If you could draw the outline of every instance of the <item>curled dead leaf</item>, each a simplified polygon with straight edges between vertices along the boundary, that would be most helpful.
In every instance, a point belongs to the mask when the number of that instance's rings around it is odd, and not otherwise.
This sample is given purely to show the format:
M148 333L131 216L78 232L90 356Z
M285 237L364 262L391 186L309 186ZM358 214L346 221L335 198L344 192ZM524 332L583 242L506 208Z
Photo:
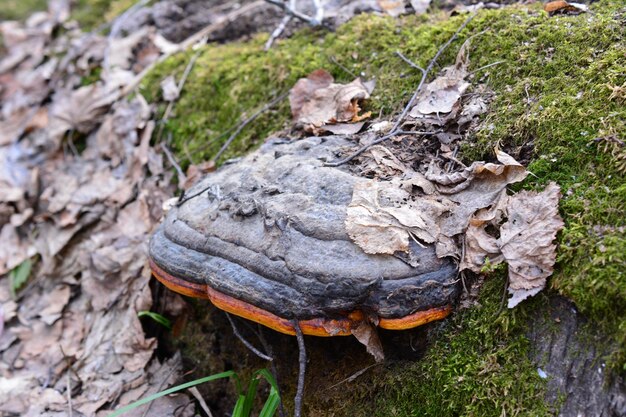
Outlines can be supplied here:
M292 114L295 125L311 133L318 134L325 131L330 131L329 125L334 125L348 123L357 123L370 116L369 112L362 115L359 114L360 110L359 102L369 98L374 85L365 84L358 78L348 84L337 84L329 73L322 69L318 69L305 78L299 79L290 92L289 97ZM361 126L348 127L344 126L334 129L345 132L354 132L360 130Z
M560 196L560 188L554 183L550 183L543 192L524 191L508 197L492 209L479 211L473 216L465 236L465 255L460 268L480 272L487 258L492 265L507 261L509 268L509 292L512 296L507 307L512 308L528 297L536 294L545 287L547 278L552 274L556 256L556 246L553 242L557 233L564 225L558 213L558 203ZM486 232L489 226L500 229L500 236L496 237ZM507 219L501 225L502 219Z
M544 5L544 11L545 11L552 15L559 13L570 14L578 14L583 13L588 11L588 6L584 4L580 3L569 2L564 0L558 0L549 2Z

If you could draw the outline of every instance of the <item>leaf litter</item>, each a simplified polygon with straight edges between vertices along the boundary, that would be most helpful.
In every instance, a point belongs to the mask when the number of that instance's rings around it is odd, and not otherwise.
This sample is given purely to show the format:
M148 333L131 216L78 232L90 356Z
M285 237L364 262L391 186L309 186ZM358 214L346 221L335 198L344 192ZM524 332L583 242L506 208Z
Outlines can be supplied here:
M374 82L364 82L359 78L347 84L334 83L333 75L322 69L318 69L307 76L297 81L290 91L289 97L294 124L308 133L319 134L325 132L330 132L336 134L354 134L361 130L365 123L361 122L371 116L370 112L360 115L360 109L359 102L368 99L374 88Z
M415 139L407 135L391 142L389 147L378 145L371 147L352 169L372 179L355 185L352 200L347 209L346 228L350 238L368 254L409 254L407 262L415 267L420 261L410 256L411 242L434 245L438 258L450 257L458 261L460 271L467 269L479 274L487 262L494 264L505 262L509 265L509 309L526 298L536 294L546 286L546 278L552 274L556 256L556 246L553 242L563 223L558 213L559 189L556 184L549 184L543 192L535 193L525 191L509 196L506 188L527 178L528 171L512 157L499 149L494 150L498 163L476 161L465 167L455 156L458 145L454 150L451 146L469 132L479 116L487 110L489 93L483 86L477 86L472 94L467 94L472 84L468 82L469 44L467 40L460 49L454 65L443 68L438 77L424 86L409 114L413 119L404 124L439 129L434 136L438 141L423 139L422 145L430 146L430 151L416 152Z
M0 58L0 260L0 414L67 416L69 398L74 415L106 415L107 411L128 404L140 396L157 392L164 383L172 383L180 377L181 363L179 355L163 362L155 357L156 339L146 337L137 314L151 308L150 273L146 263L146 241L161 217L163 202L173 194L172 173L164 165L162 155L149 145L155 123L151 107L139 93L129 100L121 92L144 68L164 53L157 46L155 31L150 28L110 39L94 34L84 34L63 20L68 17L68 1L51 1L51 11L35 14L24 23L2 22L0 28L7 54ZM193 406L186 395L165 397L147 415L193 415ZM82 78L106 64L108 68L94 84L82 85Z

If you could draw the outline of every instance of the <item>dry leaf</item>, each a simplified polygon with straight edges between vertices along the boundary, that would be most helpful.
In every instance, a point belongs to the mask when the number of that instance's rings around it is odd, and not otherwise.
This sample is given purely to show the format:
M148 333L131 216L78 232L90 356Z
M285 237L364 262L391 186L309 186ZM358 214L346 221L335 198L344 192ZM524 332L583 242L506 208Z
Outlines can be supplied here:
M544 10L551 15L559 13L570 14L578 14L583 13L588 11L588 6L584 4L580 3L569 2L564 0L558 0L549 2L544 5Z
M410 3L413 8L415 13L419 15L425 13L430 5L431 1L432 0L410 0Z
M383 170L394 169L401 170L406 180L395 179L386 182L371 180L357 183L354 188L352 200L347 209L346 229L350 237L367 253L379 253L390 254L409 251L409 239L417 239L425 243L435 243L438 257L460 257L461 251L454 239L466 231L472 216L477 210L497 204L506 196L505 191L507 184L522 181L527 175L526 169L506 153L496 150L500 164L476 162L465 170L451 174L428 172L425 176L409 169L381 152L380 148L374 148L372 155Z
M300 79L291 90L289 95L291 110L295 125L302 128L306 131L316 134L327 130L325 125L350 122L355 123L367 118L370 114L359 115L360 108L358 102L369 98L371 91L374 87L365 84L358 78L346 85L333 83L333 77L324 70L320 69L313 72L306 78Z
M378 5L384 12L393 17L397 17L405 13L406 13L405 2L404 0L377 0Z
M72 91L66 90L61 90L55 93L52 105L50 110L51 118L66 124L65 130L74 129L83 133L88 133L97 125L101 122L103 116L108 110L113 102L118 98L120 94L118 90L110 90L97 84L92 84ZM59 129L64 133L62 125Z
M545 287L547 277L551 275L556 257L556 246L553 242L557 233L563 226L563 222L558 213L558 203L561 189L554 183L550 183L543 192L523 191L507 198L491 209L479 211L472 219L465 237L465 255L459 269L469 269L479 273L487 260L493 265L506 261L509 267L509 292L512 296L508 303L509 308L512 308L528 297L536 294ZM499 227L500 234L499 239L487 233L487 226ZM508 219L500 226L502 218Z
M416 199L404 187L408 184L397 180L389 182L380 182L372 180L355 183L352 200L347 209L346 229L351 239L367 253L374 254L392 254L396 252L407 252L409 248L409 240L412 235L427 243L434 243L439 233L439 229L436 221L444 213L451 209L445 202L441 203L428 197Z
M173 75L170 75L164 79L160 84L162 91L163 99L166 101L173 101L178 98L180 93L177 84Z
M380 363L384 361L384 354L382 345L376 329L373 325L363 320L357 327L352 329L351 332L357 339L361 343L366 346L367 352L372 355L377 363Z
M468 55L469 43L466 41L459 51L455 65L444 68L441 75L424 87L420 94L416 104L411 110L409 115L414 118L423 118L433 114L445 114L453 111L463 94L471 84L463 80L467 75Z
M509 309L513 307L526 297L545 287L546 278L552 274L556 256L556 246L553 242L556 237L557 232L563 228L564 224L558 213L558 203L560 196L560 187L554 183L550 183L543 192L523 191L509 198L506 214L508 221L503 224L501 229L500 244L503 255L509 266L509 293L513 295L508 304Z

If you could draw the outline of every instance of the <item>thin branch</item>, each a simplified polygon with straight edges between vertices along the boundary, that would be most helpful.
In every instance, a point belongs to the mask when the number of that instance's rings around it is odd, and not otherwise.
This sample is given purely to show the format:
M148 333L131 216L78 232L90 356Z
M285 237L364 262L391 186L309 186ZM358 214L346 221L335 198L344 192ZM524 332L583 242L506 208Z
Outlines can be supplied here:
M306 349L304 341L304 337L298 321L294 319L292 323L296 333L299 351L299 369L296 395L294 399L294 417L301 417L302 402L304 393L304 387L306 368Z
M288 14L313 26L318 26L323 22L317 19L319 16L323 17L323 8L316 0L316 17L311 17L302 13L297 11L288 4L279 0L265 0L266 2L279 7L284 10L284 12Z
M244 128L262 114L283 100L287 97L289 93L288 92L281 95L273 100L241 123L222 146L213 159L213 161L217 162L225 151Z
M292 16L286 13L285 15L279 24L272 33L265 45L264 50L267 51L270 49L274 41L282 34L285 29L287 25L291 20ZM292 9L296 10L296 0L289 0L289 5Z
M166 385L168 385L168 382L170 378L174 373L176 369L175 367L172 367L165 378L162 381L155 392L159 392L163 390ZM148 414L152 406L152 405L156 402L152 401L151 402L147 404L147 406L141 416L142 417L146 417Z
M327 388L326 390L330 390L334 388L347 382L351 382L353 381L360 376L370 369L374 367L382 364L382 362L378 363L375 363L368 366L356 372L348 377L337 383Z
M426 71L426 70L416 64L399 51L395 51L395 54L399 57L410 66L421 71L422 72L422 76Z
M161 56L150 64L134 77L134 79L130 82L121 90L120 94L124 96L128 94L136 88L147 74L157 65L161 63L173 55L177 53L185 50L201 41L205 37L214 32L221 29L227 24L248 13L256 12L258 8L265 4L265 0L258 0L244 5L237 9L222 16L212 23L189 37L180 43L174 48Z
M432 131L412 131L398 130L395 135L433 135L444 132L442 130Z
M208 417L213 417L213 415L209 407L197 388L198 387L192 387L187 390L196 398L200 406L207 416Z
M361 154L372 146L380 143L399 134L401 125L404 121L406 117L420 93L423 86L429 74L437 62L438 59L454 40L456 40L459 34L468 24L474 18L475 14L471 14L465 21L445 44L441 46L426 68L422 73L421 79L411 98L394 124L390 132L386 135L368 144L363 146L346 158L333 162L326 163L323 165L330 167L337 167L350 161Z
M479 68L469 73L469 75L470 75L474 74L483 70L494 66L499 65L506 62L507 61L499 61L492 63Z
M251 351L256 355L262 359L269 361L273 361L273 358L261 352L257 349L240 334L236 326L234 321L229 313L225 312L227 318L231 325L233 332L238 339Z
M186 175L183 172L180 166L176 161L174 156L165 143L161 143L160 146L163 151L171 165L174 167L177 172L179 186L185 183L187 179Z
M322 0L313 0L314 5L316 9L315 20L321 24L323 20L324 16L324 9Z
M291 21L292 17L291 15L285 15L279 24L274 30L270 36L264 47L264 50L267 51L270 49L274 41L282 34L286 27L289 22Z
M271 361L271 371L274 377L277 386L279 391L279 416L281 417L285 417L284 403L280 391L280 384L277 367L276 365L276 361ZM261 343L266 352L271 356L273 356L273 350L271 345L264 336L263 325L257 324L258 332L256 332Z
M171 113L174 105L176 101L180 95L188 77L194 65L200 54L200 51L196 51L188 63L181 77L177 86L178 95L177 99L170 101L161 119L161 123L157 135L156 143L160 142L161 138L164 128L165 124L168 120Z
M328 58L332 63L336 65L340 68L345 72L351 75L352 77L357 78L358 78L358 75L351 71L349 69L339 62L338 62L334 56L329 56Z
M73 417L73 409L71 391L71 381L70 370L69 368L66 374L67 378L66 385L67 383L66 394L67 392L68 412L69 417Z

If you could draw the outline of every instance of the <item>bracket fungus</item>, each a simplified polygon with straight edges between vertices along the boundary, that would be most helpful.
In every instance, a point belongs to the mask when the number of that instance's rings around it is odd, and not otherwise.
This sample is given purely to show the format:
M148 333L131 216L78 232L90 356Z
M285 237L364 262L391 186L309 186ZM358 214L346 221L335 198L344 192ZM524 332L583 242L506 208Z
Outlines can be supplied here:
M447 258L437 258L434 245L423 245L411 240L408 253L368 254L352 241L346 229L347 208L351 201L355 186L368 180L350 173L346 167L326 167L323 162L334 159L338 150L352 143L339 136L311 137L294 143L278 139L270 140L254 153L235 163L225 165L193 186L169 213L150 241L150 261L154 276L172 290L190 296L209 299L219 308L287 334L295 334L294 323L298 322L303 334L322 336L348 335L358 333L359 326L372 325L395 330L412 328L447 316L459 292L456 264Z

